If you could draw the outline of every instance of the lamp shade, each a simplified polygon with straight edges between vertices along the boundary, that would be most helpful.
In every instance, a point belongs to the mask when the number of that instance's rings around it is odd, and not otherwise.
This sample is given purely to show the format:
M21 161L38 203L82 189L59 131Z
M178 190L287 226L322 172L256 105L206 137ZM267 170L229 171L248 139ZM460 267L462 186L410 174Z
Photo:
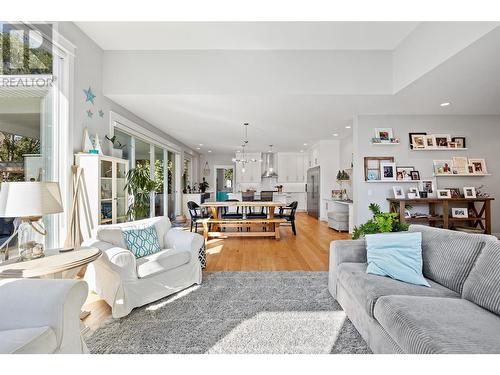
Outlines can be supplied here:
M59 186L57 182L3 182L0 186L0 217L28 217L32 216L36 217L50 214L59 213L63 211Z

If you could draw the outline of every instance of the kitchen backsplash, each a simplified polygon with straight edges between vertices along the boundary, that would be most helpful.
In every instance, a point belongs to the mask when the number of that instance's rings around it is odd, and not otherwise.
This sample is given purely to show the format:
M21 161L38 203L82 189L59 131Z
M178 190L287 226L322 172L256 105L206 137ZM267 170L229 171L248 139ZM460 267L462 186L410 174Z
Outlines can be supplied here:
M245 191L251 189L255 190L259 192L263 190L276 190L275 186L278 184L275 180L272 184L269 183L271 179L264 179L262 183L259 184L255 183L239 183L236 187L236 191ZM306 183L282 183L283 187L283 192L306 192Z

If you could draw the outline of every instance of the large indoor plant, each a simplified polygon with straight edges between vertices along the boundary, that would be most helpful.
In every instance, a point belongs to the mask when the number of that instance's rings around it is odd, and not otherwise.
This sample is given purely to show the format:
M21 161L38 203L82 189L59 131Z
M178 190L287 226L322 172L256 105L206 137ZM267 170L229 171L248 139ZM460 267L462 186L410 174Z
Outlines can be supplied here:
M399 213L387 212L382 212L379 205L372 202L368 207L373 214L373 218L358 227L354 227L352 238L357 239L364 237L366 234L370 234L405 231L408 230L408 224L399 222Z
M129 170L126 176L127 181L125 187L129 195L133 197L133 200L128 208L127 214L130 220L134 220L149 217L150 197L151 192L155 191L156 186L156 182L150 178L150 174L149 165L145 164L139 164L134 168Z

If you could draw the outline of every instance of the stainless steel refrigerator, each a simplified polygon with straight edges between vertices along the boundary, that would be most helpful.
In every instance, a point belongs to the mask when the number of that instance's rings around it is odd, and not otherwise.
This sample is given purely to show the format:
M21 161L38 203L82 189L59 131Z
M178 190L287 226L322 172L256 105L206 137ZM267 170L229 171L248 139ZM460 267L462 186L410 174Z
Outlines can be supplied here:
M307 195L307 213L315 218L319 218L320 204L320 167L310 168L307 173L307 183L306 187Z

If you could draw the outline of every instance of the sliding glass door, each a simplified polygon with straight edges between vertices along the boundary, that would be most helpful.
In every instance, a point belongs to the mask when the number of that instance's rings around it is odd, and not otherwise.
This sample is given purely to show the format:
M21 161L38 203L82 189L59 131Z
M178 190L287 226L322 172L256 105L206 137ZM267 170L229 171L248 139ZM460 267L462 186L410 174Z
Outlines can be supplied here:
M178 154L158 145L143 139L134 135L129 134L124 130L118 129L115 122L114 134L123 148L123 158L129 160L129 168L140 168L146 170L151 179L155 181L155 188L151 195L150 203L148 207L149 214L147 217L163 216L166 215L173 221L176 215L177 189L178 184L176 180L175 165L175 161Z
M168 194L167 207L167 215L172 221L175 220L176 214L176 200L177 195L176 184L176 168L175 164L176 154L170 151L167 151L167 168L168 172L167 179L167 190Z

